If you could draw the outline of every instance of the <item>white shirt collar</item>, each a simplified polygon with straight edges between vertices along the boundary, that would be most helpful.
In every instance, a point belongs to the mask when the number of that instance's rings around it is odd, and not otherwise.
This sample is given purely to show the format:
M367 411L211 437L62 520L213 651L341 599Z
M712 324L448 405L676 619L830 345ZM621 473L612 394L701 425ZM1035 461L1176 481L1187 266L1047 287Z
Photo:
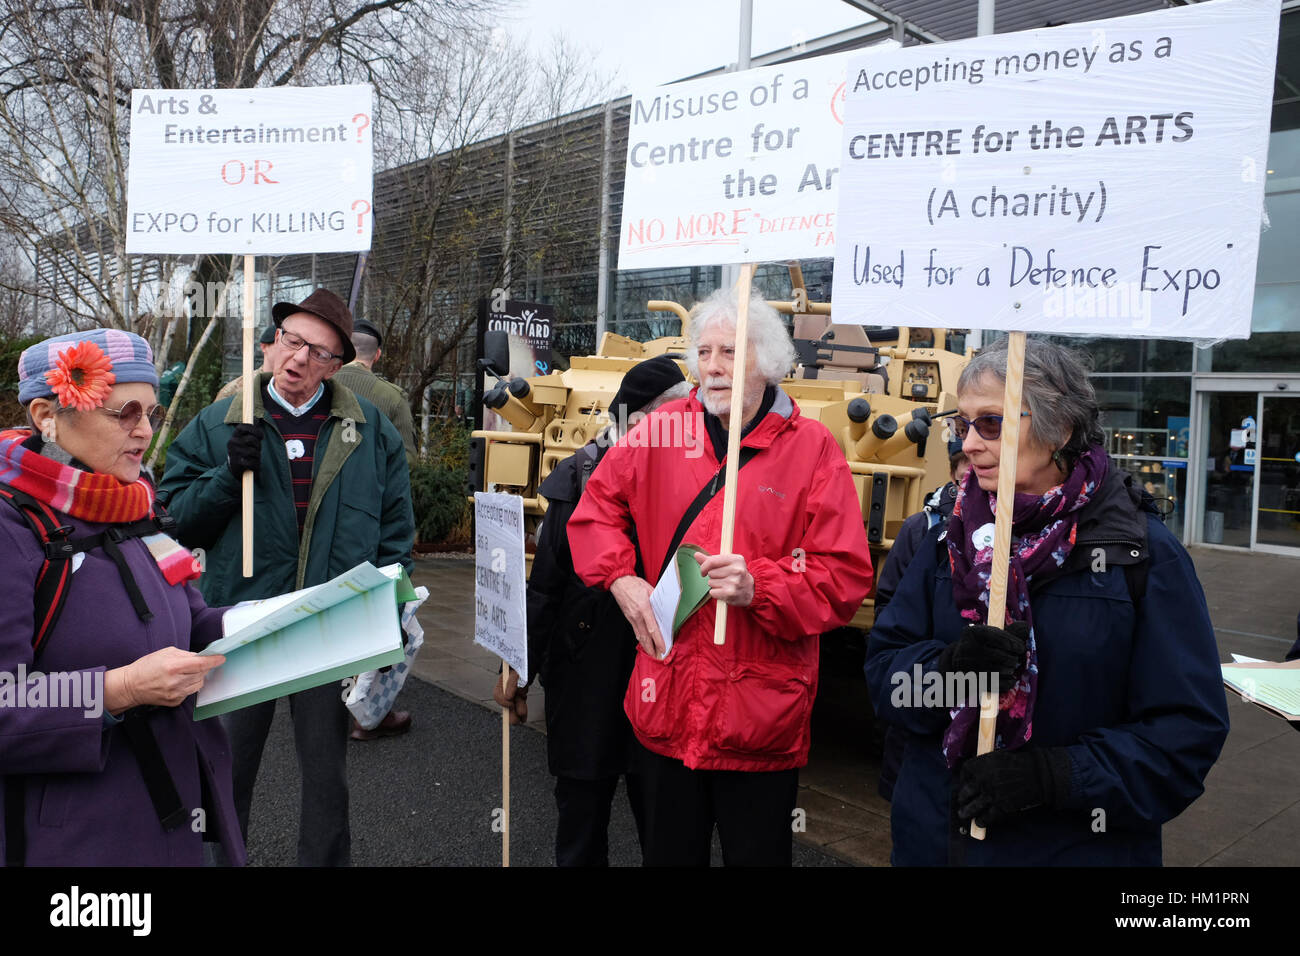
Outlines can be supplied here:
M300 417L312 408L324 393L325 387L322 381L314 395L304 404L296 407L291 404L276 391L273 380L268 382L268 393L277 403L296 417Z

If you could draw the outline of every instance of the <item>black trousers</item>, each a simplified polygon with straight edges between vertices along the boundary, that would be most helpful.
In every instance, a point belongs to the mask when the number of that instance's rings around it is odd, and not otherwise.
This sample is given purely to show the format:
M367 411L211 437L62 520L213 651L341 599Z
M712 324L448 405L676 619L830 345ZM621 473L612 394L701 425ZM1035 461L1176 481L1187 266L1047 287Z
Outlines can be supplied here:
M556 837L556 865L560 867L608 867L608 828L613 800L619 779L618 775L594 780L585 780L568 777L556 777L555 797L559 816ZM640 839L643 831L639 775L628 773L625 778L629 801Z
M642 840L644 866L709 866L713 828L717 826L725 866L792 866L793 815L798 791L798 769L764 772L689 770L681 761L641 749L637 768L641 775L645 822Z
M350 866L350 836L346 756L351 716L342 702L337 681L288 696L301 775L300 818L298 841L298 866ZM251 801L264 747L274 717L276 701L269 701L225 714L221 718L232 745L234 798L241 829L247 843Z

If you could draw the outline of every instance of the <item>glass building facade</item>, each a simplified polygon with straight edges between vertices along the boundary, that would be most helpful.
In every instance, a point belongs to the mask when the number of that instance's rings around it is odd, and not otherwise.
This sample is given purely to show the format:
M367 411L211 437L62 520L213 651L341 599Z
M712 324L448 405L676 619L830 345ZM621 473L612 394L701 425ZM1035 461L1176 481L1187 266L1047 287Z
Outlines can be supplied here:
M689 306L723 281L721 267L620 271L616 268L630 100L626 98L418 164L380 173L376 181L376 238L359 295L357 312L391 330L384 347L405 360L385 370L407 387L433 396L462 395L472 386L473 318L479 298L504 285L512 297L549 304L556 308L553 348L557 367L566 368L567 356L595 351L599 328L640 339L678 332L673 316L646 310L648 299L669 299ZM1265 198L1251 337L1203 348L1181 341L1071 337L1067 343L1089 353L1111 455L1166 505L1168 526L1185 542L1300 553L1300 4L1287 2L1282 13ZM293 298L320 284L346 295L353 279L355 257L323 256L277 260L268 279L271 298ZM801 262L812 302L830 298L832 260ZM789 272L779 263L761 267L755 281L767 297L790 298ZM419 203L440 203L440 218L421 222ZM441 249L437 267L419 274L419 255L430 260ZM461 173L455 181L438 175L453 163ZM875 41L878 37L859 37L850 47Z

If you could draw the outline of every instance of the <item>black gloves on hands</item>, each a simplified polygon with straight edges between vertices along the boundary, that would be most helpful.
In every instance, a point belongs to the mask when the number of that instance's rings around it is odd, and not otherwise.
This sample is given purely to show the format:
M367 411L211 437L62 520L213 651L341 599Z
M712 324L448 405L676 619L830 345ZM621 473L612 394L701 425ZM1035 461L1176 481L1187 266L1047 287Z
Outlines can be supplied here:
M260 465L260 454L264 431L262 422L258 421L252 424L244 423L237 424L227 446L228 456L227 464L236 479L241 479L244 471L258 472Z
M957 783L957 813L962 820L974 819L980 826L992 826L1019 812L1040 806L1061 808L1069 794L1070 764L1067 750L1061 747L1017 751L999 750L969 759L962 765Z
M1005 630L985 625L972 625L967 627L962 637L945 648L936 661L936 669L943 673L999 673L1001 691L1013 685L1015 673L1024 665L1028 648L1029 624L1020 620L1009 625Z

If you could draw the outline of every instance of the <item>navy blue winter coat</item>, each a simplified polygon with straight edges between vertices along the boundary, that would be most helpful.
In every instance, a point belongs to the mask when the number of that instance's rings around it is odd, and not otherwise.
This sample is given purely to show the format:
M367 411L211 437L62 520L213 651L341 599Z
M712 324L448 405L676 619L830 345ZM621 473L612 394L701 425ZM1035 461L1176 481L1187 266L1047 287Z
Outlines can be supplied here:
M891 804L894 865L1160 865L1162 827L1202 793L1204 779L1227 738L1228 717L1217 648L1203 593L1188 554L1155 515L1142 512L1114 467L1102 491L1081 513L1077 542L1063 573L1030 592L1038 651L1039 679L1031 747L1067 747L1072 771L1066 809L1036 808L990 828L982 843L961 835L949 803L954 779L939 748L950 717L944 707L894 707L895 673L912 673L917 662L929 673L943 647L957 639L965 624L953 603L951 574L939 528L931 532L870 635L865 670L878 714L907 731L906 750ZM1122 564L1147 559L1146 589L1135 606ZM1092 571L1098 547L1107 555L1104 571Z

